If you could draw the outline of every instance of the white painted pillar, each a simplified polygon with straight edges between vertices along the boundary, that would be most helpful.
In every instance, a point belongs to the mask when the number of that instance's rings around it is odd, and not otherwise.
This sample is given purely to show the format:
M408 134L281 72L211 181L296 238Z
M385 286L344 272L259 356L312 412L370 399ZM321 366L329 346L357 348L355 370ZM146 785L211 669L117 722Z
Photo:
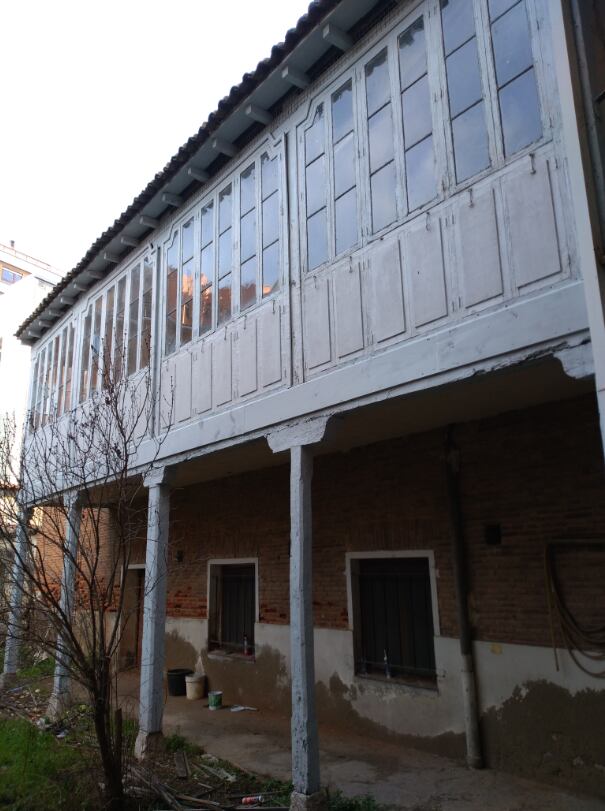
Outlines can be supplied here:
M0 683L4 687L17 672L20 647L21 642L19 626L22 614L24 579L24 563L28 556L28 544L29 540L27 528L32 517L32 510L28 509L19 511L18 525L16 529L15 550L10 584L11 588L3 671Z
M314 637L312 590L312 505L311 494L313 463L312 446L324 437L327 419L302 422L287 429L281 429L268 436L269 445L274 452L290 449L290 507L291 529L290 552L290 615L292 708L291 731L293 788L291 808L297 811L307 811L324 808L326 798L320 791L320 771L318 730L315 701Z
M154 471L145 478L145 485L148 489L148 518L144 596L142 655L140 678L139 717L139 731L135 745L135 756L139 759L144 758L162 734L163 697L163 682L165 651L165 633L167 574L167 560L169 528L170 491L165 467Z
M72 492L64 495L64 503L66 514L65 536L63 542L63 571L61 589L60 607L65 616L69 618L73 610L75 585L76 559L81 521L81 503L79 494ZM52 717L58 717L63 712L69 699L70 687L70 679L65 659L61 652L66 642L64 637L60 633L57 638L53 688L48 707L48 714Z

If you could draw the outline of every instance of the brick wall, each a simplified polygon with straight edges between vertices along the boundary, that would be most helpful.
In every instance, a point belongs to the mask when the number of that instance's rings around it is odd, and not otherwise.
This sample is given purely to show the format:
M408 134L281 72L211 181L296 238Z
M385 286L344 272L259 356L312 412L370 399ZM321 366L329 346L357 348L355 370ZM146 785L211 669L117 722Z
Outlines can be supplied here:
M461 451L461 484L471 578L471 612L477 639L550 645L551 635L544 579L544 544L552 539L605 536L605 487L595 402L590 396L457 426L453 436ZM348 623L345 566L346 551L434 549L438 580L438 599L442 635L457 635L450 528L444 468L444 429L352 450L348 453L316 458L313 488L314 532L314 613L317 626L345 629ZM207 565L209 558L259 558L261 622L288 623L289 484L287 467L278 467L177 490L172 498L168 614L173 617L206 617ZM558 569L572 608L584 619L602 622L604 552L563 550L558 553ZM502 544L493 547L485 543L485 524L501 524Z

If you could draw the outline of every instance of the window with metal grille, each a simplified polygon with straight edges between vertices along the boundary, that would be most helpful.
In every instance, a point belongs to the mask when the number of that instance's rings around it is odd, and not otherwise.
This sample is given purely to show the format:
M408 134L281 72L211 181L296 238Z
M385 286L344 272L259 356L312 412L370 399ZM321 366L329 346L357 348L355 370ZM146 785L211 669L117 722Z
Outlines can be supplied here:
M253 656L254 650L254 629L256 608L255 564L233 564L211 565L210 570L211 583L210 588L209 645L210 649L219 649L227 652Z
M356 671L360 675L375 676L419 683L435 683L434 635L429 566L428 558L405 558L356 559L352 561L352 577Z

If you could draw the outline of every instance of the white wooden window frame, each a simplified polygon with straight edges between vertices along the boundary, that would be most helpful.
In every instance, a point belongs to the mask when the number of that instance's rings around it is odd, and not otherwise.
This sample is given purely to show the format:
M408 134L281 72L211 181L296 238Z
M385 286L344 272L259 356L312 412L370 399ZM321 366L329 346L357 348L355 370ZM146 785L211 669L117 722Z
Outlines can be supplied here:
M287 226L284 208L287 192L284 163L283 138L275 140L267 139L233 167L229 173L223 176L173 223L162 243L162 271L161 288L164 302L161 311L161 342L163 358L173 357L182 349L209 337L226 328L241 315L248 315L264 302L278 295L283 288L285 276L285 261L284 236ZM277 161L279 282L277 289L267 296L262 296L262 158L264 154ZM255 166L255 202L257 217L256 227L257 275L256 302L242 310L240 306L241 262L240 246L241 206L240 187L241 175L253 162ZM218 325L219 197L231 185L232 202L231 227L232 232L231 297L231 313L229 318ZM180 316L182 277L182 226L193 219L194 235L194 287L192 340L184 344L180 344ZM201 213L209 204L213 204L213 232L212 327L204 332L200 332L201 288ZM174 350L166 352L167 280L167 253L177 232L179 243L178 277L177 284L177 331Z
M525 0L542 127L542 134L539 139L507 157L504 152L487 0L472 0L485 111L490 165L476 174L460 182L456 182L453 146L439 0L420 0L386 30L382 30L365 50L358 55L312 97L302 116L296 118L297 168L301 268L305 273L314 274L390 232L486 177L536 151L553 138L554 89L544 73L544 65L548 63L545 20L547 12L542 6L543 0ZM358 159L358 210L360 219L361 239L357 245L336 257L331 249L334 227L330 201L334 199L334 187L331 151L331 140L326 139L328 198L328 259L313 269L308 267L304 133L311 124L317 107L323 102L326 120L329 116L331 95L353 76L353 89ZM432 200L411 211L407 211L402 111L398 53L399 36L421 15L424 16L429 84L431 99L437 194ZM395 138L396 190L398 216L393 223L372 234L369 176L369 145L367 129L367 107L365 91L365 66L387 48Z

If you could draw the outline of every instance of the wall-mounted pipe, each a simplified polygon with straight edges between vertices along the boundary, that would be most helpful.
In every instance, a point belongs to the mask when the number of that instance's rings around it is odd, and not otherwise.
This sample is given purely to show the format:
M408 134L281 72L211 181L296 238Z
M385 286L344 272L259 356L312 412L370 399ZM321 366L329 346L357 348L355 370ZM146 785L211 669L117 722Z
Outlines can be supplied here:
M471 629L468 607L468 581L463 516L460 491L460 452L453 440L453 430L451 425L447 430L446 449L446 472L448 496L452 533L452 545L461 659L461 675L466 743L466 761L470 768L478 769L484 767L480 733L478 703Z

